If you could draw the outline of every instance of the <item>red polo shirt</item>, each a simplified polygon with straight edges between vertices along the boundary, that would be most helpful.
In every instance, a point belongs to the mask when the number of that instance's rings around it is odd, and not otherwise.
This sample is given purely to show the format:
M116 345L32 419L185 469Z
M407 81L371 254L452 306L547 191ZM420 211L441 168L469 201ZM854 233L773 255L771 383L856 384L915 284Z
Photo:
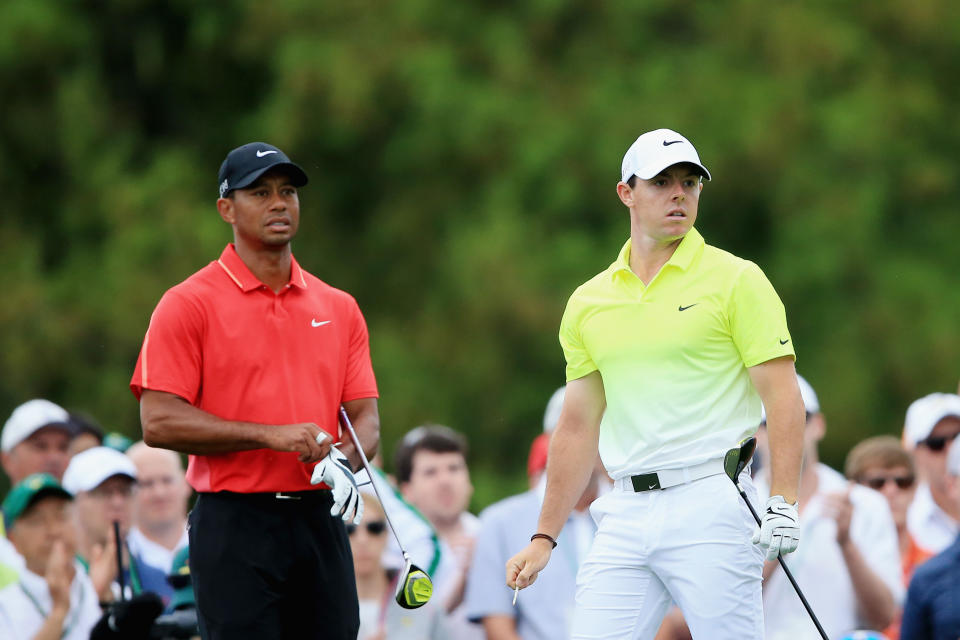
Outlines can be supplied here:
M152 316L130 385L138 400L144 388L176 394L200 409L223 419L277 425L312 421L339 441L338 408L342 402L378 396L370 359L367 328L355 299L302 270L293 258L289 283L277 295L249 271L230 243L219 258L164 294ZM196 491L268 492L309 490L313 464L299 463L296 453L263 449L224 454L190 456L186 477Z

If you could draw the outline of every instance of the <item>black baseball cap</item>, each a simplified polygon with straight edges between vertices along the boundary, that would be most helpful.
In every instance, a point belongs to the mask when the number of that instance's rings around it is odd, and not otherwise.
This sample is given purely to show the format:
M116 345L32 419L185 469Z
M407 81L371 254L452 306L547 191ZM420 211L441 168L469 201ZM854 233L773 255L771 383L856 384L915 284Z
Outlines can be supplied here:
M301 167L294 163L277 147L261 142L252 142L236 148L228 153L219 170L218 179L220 197L224 197L232 190L245 188L252 184L266 171L279 167L286 168L296 188L307 184L308 179Z

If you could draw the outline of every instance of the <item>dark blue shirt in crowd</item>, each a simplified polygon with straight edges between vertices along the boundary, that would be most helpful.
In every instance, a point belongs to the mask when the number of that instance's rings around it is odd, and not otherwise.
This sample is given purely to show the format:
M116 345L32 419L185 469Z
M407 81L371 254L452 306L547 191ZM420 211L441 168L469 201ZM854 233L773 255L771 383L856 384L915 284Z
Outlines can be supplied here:
M952 545L917 568L910 582L901 627L901 640L955 640L960 637L960 536Z

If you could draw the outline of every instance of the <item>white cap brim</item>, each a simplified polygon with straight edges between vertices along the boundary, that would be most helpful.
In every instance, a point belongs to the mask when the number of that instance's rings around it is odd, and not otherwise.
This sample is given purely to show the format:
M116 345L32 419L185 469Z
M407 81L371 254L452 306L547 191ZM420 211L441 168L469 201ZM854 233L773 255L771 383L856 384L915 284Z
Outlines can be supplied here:
M124 475L135 481L137 477L136 469L132 461L124 454L114 449L98 445L75 455L71 460L64 474L62 486L73 495L93 490L109 478L118 475Z

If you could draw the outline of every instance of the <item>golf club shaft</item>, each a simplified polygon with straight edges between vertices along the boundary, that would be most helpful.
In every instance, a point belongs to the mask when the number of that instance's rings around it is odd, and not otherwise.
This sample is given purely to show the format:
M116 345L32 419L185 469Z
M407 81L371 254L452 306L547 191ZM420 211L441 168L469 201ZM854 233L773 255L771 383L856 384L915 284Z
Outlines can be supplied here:
M340 408L340 416L360 456L364 468L367 472L372 486L377 497L382 507L385 518L396 540L405 560L409 560L409 556L402 543L387 512L386 506L377 486L372 469L346 411L342 405Z
M121 602L125 600L125 582L123 573L122 558L122 546L123 542L121 541L119 523L115 519L112 523L116 550L117 572L117 579L120 589L120 594L119 599Z
M789 570L782 556L778 554L777 558L781 567L795 590L807 612L815 625L821 637L825 640L829 640L819 621L813 611L792 574ZM762 526L760 519L741 486L737 483L737 489L754 518L758 526Z

